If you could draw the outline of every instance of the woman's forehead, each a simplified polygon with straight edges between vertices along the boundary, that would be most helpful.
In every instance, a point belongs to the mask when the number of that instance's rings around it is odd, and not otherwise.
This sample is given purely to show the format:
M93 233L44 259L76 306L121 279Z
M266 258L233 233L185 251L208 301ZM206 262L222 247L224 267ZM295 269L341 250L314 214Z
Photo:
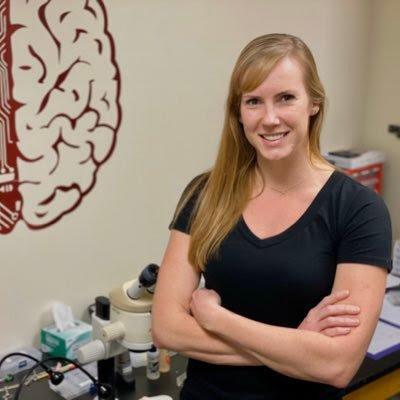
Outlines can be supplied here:
M300 63L293 57L285 57L277 61L272 67L271 65L263 70L262 65L255 68L249 68L244 75L241 90L242 94L254 94L268 92L281 92L289 90L293 90L300 91L305 90L303 69Z

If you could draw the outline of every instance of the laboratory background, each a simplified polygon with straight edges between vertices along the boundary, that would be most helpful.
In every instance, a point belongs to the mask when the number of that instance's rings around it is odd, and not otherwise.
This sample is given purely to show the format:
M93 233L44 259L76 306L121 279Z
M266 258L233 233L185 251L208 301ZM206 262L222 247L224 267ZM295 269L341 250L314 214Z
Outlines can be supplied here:
M0 271L1 315L0 355L28 346L40 347L42 329L54 324L54 303L61 303L71 307L74 318L90 323L88 307L98 295L108 296L110 290L136 278L148 264L160 264L169 235L168 227L183 189L192 178L212 165L219 141L230 74L240 51L252 38L268 33L288 33L301 37L313 52L328 99L327 114L321 137L322 153L353 150L361 163L347 166L355 169L374 164L376 169L368 172L366 182L383 196L391 214L394 241L400 238L400 29L400 0L221 0L217 1L145 0L67 0L33 1L4 0L0 2L2 64L0 162Z

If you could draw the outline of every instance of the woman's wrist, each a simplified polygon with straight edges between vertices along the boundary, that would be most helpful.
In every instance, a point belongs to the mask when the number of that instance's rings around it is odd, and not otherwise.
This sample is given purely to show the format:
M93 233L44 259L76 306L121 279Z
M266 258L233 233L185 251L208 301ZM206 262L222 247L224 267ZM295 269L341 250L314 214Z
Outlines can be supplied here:
M207 330L212 333L217 334L220 332L221 322L223 321L226 314L229 311L223 307L219 305L215 305L215 309L212 310L209 320L206 327L203 327Z
M190 310L193 316L200 326L206 330L211 332L215 330L217 325L218 321L221 317L227 310L221 306L221 300L218 294L214 290L210 290L204 288L198 289L193 292L192 297L190 304Z

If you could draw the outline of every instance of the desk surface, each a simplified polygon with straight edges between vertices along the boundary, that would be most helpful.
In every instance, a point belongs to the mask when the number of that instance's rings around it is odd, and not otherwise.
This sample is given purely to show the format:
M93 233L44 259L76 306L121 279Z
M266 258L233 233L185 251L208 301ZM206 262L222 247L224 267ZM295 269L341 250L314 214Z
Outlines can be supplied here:
M395 370L400 367L400 351L397 351L390 354L379 360L374 360L370 358L366 357L363 362L359 370L346 390L346 393L349 393Z
M119 400L137 400L144 396L155 396L161 394L167 394L175 400L179 400L179 393L180 389L177 385L176 378L186 371L187 359L178 355L171 358L171 369L169 373L161 375L160 379L155 381L151 381L146 378L146 371L144 367L135 369L136 385L136 389L134 393L131 391L119 391L118 396ZM391 372L400 367L400 351L396 351L379 360L374 360L366 358L352 381L346 390L347 394ZM29 398L31 400L62 400L60 396L50 390L46 381L42 381L33 384L29 387L25 388L21 395L20 400L25 400ZM79 400L93 400L93 396L87 395L79 397ZM0 392L0 400L3 399Z
M145 367L135 368L136 389L133 394L131 390L118 390L118 400L137 400L144 396L154 396L162 394L167 394L175 400L179 398L179 393L180 389L177 385L177 378L186 371L187 358L178 355L171 357L171 368L169 372L164 374L160 374L160 378L153 381L147 379ZM49 388L48 382L46 379L33 383L23 389L20 396L20 400L60 400L64 399ZM93 400L95 396L87 395L83 395L76 400ZM3 400L3 392L0 392L0 400ZM14 396L14 390L9 392ZM25 376L22 372L19 376ZM0 385L1 389L4 385Z

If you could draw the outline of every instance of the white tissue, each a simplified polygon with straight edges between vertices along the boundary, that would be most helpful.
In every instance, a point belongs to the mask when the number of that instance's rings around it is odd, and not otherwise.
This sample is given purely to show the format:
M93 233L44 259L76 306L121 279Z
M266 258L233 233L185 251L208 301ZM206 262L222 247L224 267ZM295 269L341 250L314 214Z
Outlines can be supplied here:
M62 303L57 302L52 305L52 312L55 323L58 330L62 332L75 327L74 317L72 311L71 307Z
M149 399L156 400L173 400L170 396L164 395L160 395L158 396L148 397L146 396L139 399L140 400L151 400Z

